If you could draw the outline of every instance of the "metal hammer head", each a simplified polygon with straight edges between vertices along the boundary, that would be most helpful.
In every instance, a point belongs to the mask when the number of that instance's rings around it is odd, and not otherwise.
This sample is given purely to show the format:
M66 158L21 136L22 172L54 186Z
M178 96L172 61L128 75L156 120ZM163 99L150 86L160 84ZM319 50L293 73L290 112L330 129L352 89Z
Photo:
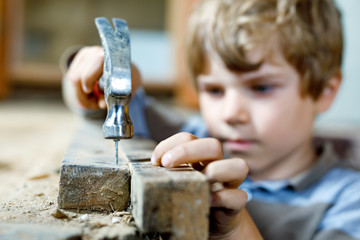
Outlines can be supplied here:
M107 116L103 126L103 132L104 138L116 140L133 137L133 126L129 116L128 107L131 97L131 65L130 44L129 31L126 22L121 19L114 18L113 22L115 30L106 18L96 18L95 21L100 37L102 45L104 49L104 71L99 83L104 92L105 100L107 104Z

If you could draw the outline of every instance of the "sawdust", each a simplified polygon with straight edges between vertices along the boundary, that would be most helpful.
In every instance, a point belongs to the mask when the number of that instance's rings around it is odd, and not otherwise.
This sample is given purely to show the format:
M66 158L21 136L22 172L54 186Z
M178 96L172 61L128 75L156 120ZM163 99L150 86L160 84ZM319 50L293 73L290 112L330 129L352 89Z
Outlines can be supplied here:
M0 104L0 207L0 232L6 231L9 226L31 234L38 225L41 231L58 231L59 235L63 232L81 232L81 239L112 239L111 236L117 236L120 228L122 234L131 233L136 231L134 220L130 212L107 212L67 211L58 209L57 202L58 188L61 162L73 136L73 132L76 127L76 117L60 103L13 103ZM159 239L159 236L147 237L143 239ZM86 218L82 217L86 213Z

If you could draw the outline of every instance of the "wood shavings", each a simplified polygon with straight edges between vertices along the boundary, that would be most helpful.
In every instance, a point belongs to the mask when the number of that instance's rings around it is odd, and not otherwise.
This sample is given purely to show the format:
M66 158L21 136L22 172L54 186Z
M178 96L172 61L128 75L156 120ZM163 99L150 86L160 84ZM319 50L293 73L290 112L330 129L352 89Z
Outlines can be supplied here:
M114 215L115 216L121 217L125 215L131 215L131 213L126 211L121 211L119 212L115 212Z
M45 173L46 174L41 174L30 177L27 179L31 181L32 180L37 180L47 178L50 176L49 174Z
M112 224L119 223L120 222L120 218L118 217L113 217L112 220Z
M92 224L91 225L91 229L96 229L101 228L107 225L105 224L100 222L96 222Z
M67 219L69 218L67 214L65 214L62 210L58 209L57 209L52 213L51 214L54 218L61 219Z
M131 224L129 223L133 221L133 217L130 215L126 215L124 216L123 217L123 221L127 224Z
M89 215L87 214L83 214L80 218L81 221L87 221L89 219Z

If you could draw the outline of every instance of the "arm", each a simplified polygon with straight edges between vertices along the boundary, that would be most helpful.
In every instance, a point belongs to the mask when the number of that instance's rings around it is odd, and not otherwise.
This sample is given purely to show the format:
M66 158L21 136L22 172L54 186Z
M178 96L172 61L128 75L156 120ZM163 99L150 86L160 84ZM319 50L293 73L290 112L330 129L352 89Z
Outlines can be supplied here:
M159 143L155 149L151 160L154 165L161 165L165 167L172 167L187 163L191 164L194 168L205 174L213 187L218 186L216 190L214 187L211 196L210 233L210 239L262 239L258 230L245 208L247 197L246 193L238 188L247 176L248 170L247 163L243 160L238 158L224 159L222 149L221 143L217 140L213 138L207 138L199 139L193 135L184 132L175 135Z

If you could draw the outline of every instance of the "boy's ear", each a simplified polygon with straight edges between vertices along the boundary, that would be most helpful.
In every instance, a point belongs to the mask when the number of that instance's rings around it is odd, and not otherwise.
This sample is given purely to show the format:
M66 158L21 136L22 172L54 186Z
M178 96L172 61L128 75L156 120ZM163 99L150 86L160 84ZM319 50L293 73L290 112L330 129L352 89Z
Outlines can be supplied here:
M333 102L336 96L338 91L341 84L342 76L341 72L340 71L329 80L327 85L324 89L320 96L316 101L316 102L317 108L316 106L317 113L322 113L328 110Z

